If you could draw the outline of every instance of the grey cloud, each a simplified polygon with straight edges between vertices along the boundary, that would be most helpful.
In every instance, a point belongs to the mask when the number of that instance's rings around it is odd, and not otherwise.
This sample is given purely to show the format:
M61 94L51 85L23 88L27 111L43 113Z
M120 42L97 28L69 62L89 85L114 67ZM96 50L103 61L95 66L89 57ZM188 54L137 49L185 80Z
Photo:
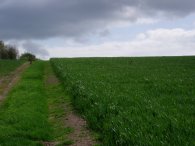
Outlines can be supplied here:
M110 36L110 31L107 29L104 30L99 33L99 36L104 37L108 36L109 34Z
M168 12L168 13L170 12L176 15L182 15L180 14L186 15L190 13L195 11L195 1L193 0L146 0L142 0L143 2L141 3L141 7L144 9L149 9L161 11Z
M195 0L129 0L54 0L1 0L0 5L0 38L7 39L45 39L53 37L61 37L76 38L87 34L91 32L103 30L107 27L112 23L119 21L136 21L140 15L135 13L133 16L127 17L124 14L124 9L128 7L133 8L143 14L144 16L146 12L155 11L161 11L165 13L170 13L174 15L186 15L191 13L195 11Z
M36 39L45 38L59 36L66 36L71 37L83 35L83 34L100 27L103 26L111 21L116 17L120 17L119 13L125 2L125 0L118 2L118 0L113 0L111 4L110 1L104 0L92 1L94 0L74 0L70 1L58 0L53 1L49 0L45 0L44 4L38 5L36 1L34 3L32 2L28 5L29 1L18 0L17 3L13 1L13 3L9 3L3 7L0 8L0 37L9 39L12 38L25 39L38 38ZM133 2L135 0L129 0Z
M49 56L49 52L43 48L43 47L36 43L29 41L27 41L22 44L22 45L25 51L28 52L32 53L39 57L43 58Z

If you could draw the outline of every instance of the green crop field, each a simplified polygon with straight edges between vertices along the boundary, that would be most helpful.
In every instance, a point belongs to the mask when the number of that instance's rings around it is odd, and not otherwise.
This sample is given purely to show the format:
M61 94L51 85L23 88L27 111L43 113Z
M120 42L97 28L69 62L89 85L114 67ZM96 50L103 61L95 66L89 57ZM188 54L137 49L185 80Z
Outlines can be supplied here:
M23 63L25 63L23 61L13 60L0 60L0 77L1 77L8 74L13 71L19 66Z
M88 122L90 127L99 133L100 139L103 143L104 146L128 146L132 145L143 146L151 146L166 145L174 146L195 145L195 57L147 57L145 58L88 58L66 59L51 59L54 70L66 88L72 96L72 101L74 106L80 114L82 114Z

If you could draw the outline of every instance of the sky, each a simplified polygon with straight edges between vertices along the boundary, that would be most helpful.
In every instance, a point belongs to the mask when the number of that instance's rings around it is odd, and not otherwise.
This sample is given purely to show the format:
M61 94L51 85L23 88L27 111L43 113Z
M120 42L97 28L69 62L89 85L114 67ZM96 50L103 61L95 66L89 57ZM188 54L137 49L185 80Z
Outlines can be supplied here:
M30 52L42 59L48 59L52 57L115 57L122 56L126 57L131 56L170 56L195 55L195 0L16 0L0 0L0 39L7 43L14 45L19 49L20 53L26 52Z

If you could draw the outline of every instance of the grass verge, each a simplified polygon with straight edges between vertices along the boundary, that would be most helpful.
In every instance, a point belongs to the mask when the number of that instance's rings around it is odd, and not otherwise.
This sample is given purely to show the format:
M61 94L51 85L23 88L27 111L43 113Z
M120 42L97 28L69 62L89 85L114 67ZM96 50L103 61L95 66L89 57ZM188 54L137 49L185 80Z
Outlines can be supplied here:
M7 75L11 72L13 71L22 64L24 63L24 61L16 60L0 60L0 78L3 76Z

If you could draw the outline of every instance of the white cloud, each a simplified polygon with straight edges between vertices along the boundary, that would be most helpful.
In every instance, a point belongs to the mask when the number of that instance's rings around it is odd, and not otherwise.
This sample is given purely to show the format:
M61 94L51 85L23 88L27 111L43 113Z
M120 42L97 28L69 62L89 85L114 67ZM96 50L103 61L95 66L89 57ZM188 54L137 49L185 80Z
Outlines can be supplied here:
M173 29L160 29L150 30L144 33L137 34L134 39L124 42L106 42L98 45L80 46L63 46L50 49L49 50L50 54L52 54L51 58L52 57L89 57L120 56L164 56L191 55L195 55L195 29L193 30L185 30L180 28L177 28Z

